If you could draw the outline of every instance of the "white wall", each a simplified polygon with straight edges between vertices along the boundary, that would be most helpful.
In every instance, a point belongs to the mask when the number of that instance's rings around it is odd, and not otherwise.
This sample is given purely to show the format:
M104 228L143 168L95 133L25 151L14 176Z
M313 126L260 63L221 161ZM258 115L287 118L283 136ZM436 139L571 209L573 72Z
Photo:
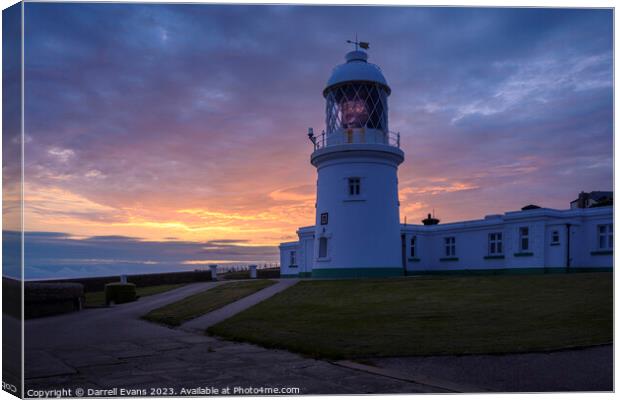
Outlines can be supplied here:
M314 263L314 226L311 227L301 228L298 232L300 246L299 246L301 254L300 253L301 261L299 273L303 274L307 274L311 273Z
M410 259L408 254L407 270L425 272L473 269L540 268L566 268L567 237L566 224L571 224L571 268L610 268L613 263L613 256L609 254L591 254L598 250L597 226L601 224L610 224L613 220L613 207L602 207L589 209L561 210L541 209L507 213L498 217L481 220L436 225L432 226L408 225L402 228L407 236L407 245L412 235L418 236L417 261ZM488 233L503 232L503 242L504 258L484 258L488 255ZM449 236L456 237L456 261L441 261L445 256L444 238ZM520 250L519 231L521 227L529 227L529 249L525 251ZM554 230L558 231L560 239L558 244L551 245L551 235Z
M581 246L575 246L574 260L573 264L578 267L610 267L613 263L613 254L604 255L592 254L601 251L598 246L598 226L604 224L610 224L614 221L611 215L600 214L584 220L580 238ZM604 207L610 209L612 207Z
M499 270L525 268L553 268L562 269L566 268L567 238L566 224L571 224L570 251L571 262L569 267L575 270L581 270L589 268L611 268L613 264L613 254L601 254L598 245L598 225L613 223L613 207L601 207L599 208L563 210L542 209L507 213L503 215L487 219L429 226L411 225L401 226L401 232L406 235L406 262L408 272L438 272L466 270ZM314 227L307 227L299 230L300 241L305 249L312 249L312 258L306 254L303 272L312 271L316 241L312 237ZM504 258L485 258L488 254L488 233L503 232L503 242ZM522 225L530 228L530 256L518 256L514 254L522 253L519 248L519 229ZM298 273L299 269L288 268L287 251L300 247L299 242L281 244L282 274ZM444 237L452 236L456 238L456 261L441 261L445 256ZM366 248L359 247L349 243L335 252L352 252L353 261L360 253L375 248L364 241ZM410 240L413 235L417 236L416 261L410 257ZM400 263L401 257L400 236L394 247L393 253ZM558 245L551 245L551 236L554 229L559 232L560 239ZM368 231L361 230L360 235Z
M299 272L299 266L291 266L290 261L290 252L295 251L297 255L297 259L299 263L299 242L287 242L279 245L280 253L280 272L281 276L292 275L297 275Z
M339 269L356 268L402 268L400 252L400 229L398 195L397 166L402 160L402 152L395 148L386 149L389 146L376 146L366 145L361 149L344 146L340 150L327 148L316 152L325 151L326 157L313 157L313 162L317 167L318 172L314 262L314 268L335 268ZM348 179L352 177L361 178L361 191L359 195L349 196ZM328 253L326 258L319 258L319 241L322 236L328 238ZM321 225L321 213L328 213L328 225Z

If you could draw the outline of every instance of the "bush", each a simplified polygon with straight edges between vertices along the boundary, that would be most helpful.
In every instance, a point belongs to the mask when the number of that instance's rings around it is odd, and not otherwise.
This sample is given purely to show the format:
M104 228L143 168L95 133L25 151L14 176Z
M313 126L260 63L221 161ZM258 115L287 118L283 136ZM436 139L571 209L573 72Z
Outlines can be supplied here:
M25 318L32 318L75 311L79 311L83 307L84 297L83 285L76 283L64 283L60 282L56 283L25 282L24 288Z
M109 283L105 285L105 303L108 305L112 303L117 304L125 303L134 301L137 299L136 292L136 284L130 283L114 282L116 283Z
M3 277L2 282L2 310L4 314L8 314L17 319L21 319L22 311L22 292L21 283L19 280Z

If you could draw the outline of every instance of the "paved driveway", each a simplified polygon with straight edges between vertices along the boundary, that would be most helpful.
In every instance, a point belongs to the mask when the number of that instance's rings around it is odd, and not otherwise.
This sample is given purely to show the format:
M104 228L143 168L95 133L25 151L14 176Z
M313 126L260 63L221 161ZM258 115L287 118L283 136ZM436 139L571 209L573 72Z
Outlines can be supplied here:
M480 390L503 392L586 391L613 391L613 345L604 345L578 349L536 353L488 355L409 357L398 357L373 359L371 363L385 370L396 371L420 382L431 384L436 380L440 386L458 389L460 385L468 391L468 386ZM448 385L441 384L449 381Z
M25 327L26 349L26 390L75 389L101 389L128 388L174 390L174 394L180 394L181 389L212 387L223 389L227 387L256 388L298 388L300 394L319 393L392 393L436 391L436 388L344 368L325 361L310 359L288 352L267 349L247 344L230 342L206 336L194 328L188 330L172 329L141 320L140 316L153 309L214 286L220 282L194 284L160 294L142 298L138 302L120 305L110 308L88 309L72 314L28 320Z
M78 348L82 346L99 345L106 343L113 343L123 340L142 340L172 337L181 335L184 333L141 320L141 316L151 310L176 301L193 294L206 290L223 282L202 282L184 286L180 288L155 295L141 298L136 302L118 305L108 308L88 308L76 313L27 320L25 326L25 344L28 349L48 349L68 346Z
M204 394L205 388L246 390L245 394L266 394L266 392L251 392L252 388L298 389L300 394L345 394L382 393L519 391L612 390L613 353L612 346L601 346L581 350L496 356L399 357L368 360L370 365L351 362L334 363L306 358L293 353L226 341L203 335L202 330L212 323L246 308L295 283L280 283L198 319L177 329L172 329L138 319L150 310L213 287L221 282L198 283L110 308L89 309L76 313L30 320L25 324L26 354L26 390L75 389L107 390L117 388L135 388L147 390L146 395L153 394L150 390L161 389L160 395ZM90 392L99 395L112 395L105 392ZM181 389L196 391L182 394ZM18 323L4 319L4 323Z

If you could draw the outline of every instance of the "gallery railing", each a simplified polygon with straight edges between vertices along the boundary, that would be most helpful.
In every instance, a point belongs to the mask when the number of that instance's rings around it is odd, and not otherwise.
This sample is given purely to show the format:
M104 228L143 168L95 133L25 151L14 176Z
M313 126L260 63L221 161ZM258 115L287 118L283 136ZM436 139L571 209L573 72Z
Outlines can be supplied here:
M400 133L389 131L385 132L373 129L367 129L359 128L357 129L344 129L340 131L327 134L324 132L317 136L311 138L315 150L337 145L350 144L381 144L400 148Z

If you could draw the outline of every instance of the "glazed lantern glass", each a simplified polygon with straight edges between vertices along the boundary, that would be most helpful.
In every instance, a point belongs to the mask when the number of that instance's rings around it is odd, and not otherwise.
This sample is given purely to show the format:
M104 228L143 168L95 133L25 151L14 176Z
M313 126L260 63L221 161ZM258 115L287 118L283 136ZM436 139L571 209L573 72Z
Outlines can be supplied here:
M375 129L385 133L388 131L387 108L387 98L388 94L382 85L372 82L348 82L329 88L325 94L326 100L326 126L328 135L345 129L358 128L366 128Z

